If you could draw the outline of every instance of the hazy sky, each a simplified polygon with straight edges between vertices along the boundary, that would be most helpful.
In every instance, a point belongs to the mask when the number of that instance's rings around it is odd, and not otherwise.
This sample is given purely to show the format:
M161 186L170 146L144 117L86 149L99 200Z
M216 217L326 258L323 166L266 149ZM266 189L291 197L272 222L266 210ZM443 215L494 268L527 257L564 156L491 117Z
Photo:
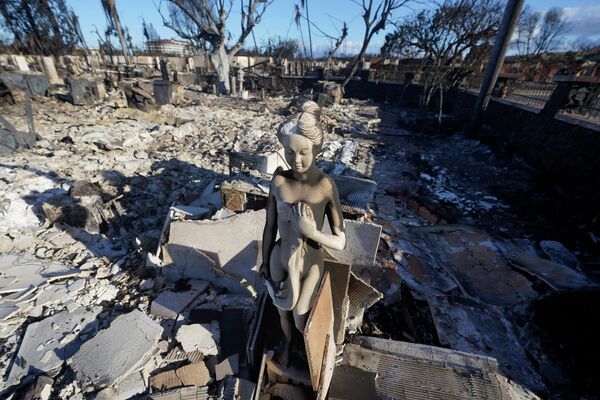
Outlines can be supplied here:
M356 52L361 43L364 28L359 6L351 0L309 0L309 9L311 20L324 31L332 36L336 36L344 20L349 24L349 35L341 49L342 54ZM568 40L600 40L600 3L596 0L526 0L526 4L531 6L534 10L544 11L552 7L564 8L571 24L571 30ZM161 0L115 0L123 24L129 28L134 44L142 46L144 39L142 32L141 17L153 24L161 38L177 38L174 32L163 26L156 6L161 5ZM277 36L300 40L300 34L293 20L294 14L294 0L274 0L267 11L261 23L253 29L259 47L270 37ZM104 31L106 23L100 0L66 0L79 16L82 30L90 47L96 47L98 42L92 25L97 25L99 33ZM313 28L313 47L316 54L322 54L330 45L330 41ZM239 24L240 13L235 11L240 0L234 0L235 4L228 22L228 28L235 39L239 33ZM422 1L418 4L399 10L394 15L394 19L414 13L418 9L429 6L427 1ZM385 33L381 33L373 39L370 50L377 53L384 40ZM251 35L246 42L247 47L254 46ZM308 35L304 24L303 29L305 40L308 46ZM162 0L162 9L166 11L166 2Z

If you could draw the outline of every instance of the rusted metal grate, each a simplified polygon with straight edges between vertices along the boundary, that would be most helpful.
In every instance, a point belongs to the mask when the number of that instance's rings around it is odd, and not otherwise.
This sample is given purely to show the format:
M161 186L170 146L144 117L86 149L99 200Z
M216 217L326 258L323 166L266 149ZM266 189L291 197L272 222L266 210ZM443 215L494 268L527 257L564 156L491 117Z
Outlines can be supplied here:
M368 204L373 198L377 186L375 182L371 180L345 176L332 176L338 189L338 190L343 213L356 214L365 214L368 208Z

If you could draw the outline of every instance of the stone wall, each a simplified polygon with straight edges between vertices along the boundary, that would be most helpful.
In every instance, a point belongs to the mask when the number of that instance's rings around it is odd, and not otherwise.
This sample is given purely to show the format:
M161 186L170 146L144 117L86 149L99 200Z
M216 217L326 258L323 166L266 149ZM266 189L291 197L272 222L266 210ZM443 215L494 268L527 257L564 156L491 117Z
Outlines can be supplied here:
M600 147L600 126L573 115L545 109L538 109L507 100L493 98L483 116L483 123L477 137L495 148L520 156L530 165L535 168L539 176L539 181L548 186L557 185L566 190L575 202L591 207L585 214L599 213L600 191L596 182L600 176L600 158L598 154ZM477 97L475 93L457 90L449 98L454 117L465 126L469 120Z

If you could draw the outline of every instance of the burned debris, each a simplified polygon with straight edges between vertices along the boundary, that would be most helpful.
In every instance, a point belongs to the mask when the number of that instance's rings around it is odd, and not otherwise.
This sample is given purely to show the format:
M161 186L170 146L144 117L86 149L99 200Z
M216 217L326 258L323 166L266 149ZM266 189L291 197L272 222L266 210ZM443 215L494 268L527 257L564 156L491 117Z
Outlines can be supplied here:
M599 389L595 374L599 359L593 325L599 293L597 192L576 175L591 176L600 169L591 149L598 143L598 120L581 111L596 107L597 79L561 80L536 92L533 105L512 101L531 94L503 75L478 136L467 130L476 94L449 66L431 75L432 65L423 66L420 77L389 60L322 60L236 55L270 2L249 0L239 44L225 45L225 29L211 35L210 53L174 57L134 55L113 0L102 4L114 31L106 31L104 48L118 35L123 55L87 51L81 55L0 55L0 399L412 399L431 398L488 399L595 398ZM170 1L162 20L177 29L186 9L183 2ZM389 1L366 25L377 32L401 2ZM579 135L566 162L559 148L567 132ZM496 36L500 7L496 7L486 38ZM523 136L545 140L539 149L528 149ZM306 6L296 8L299 20L308 19ZM552 137L543 136L537 125L547 126ZM455 78L448 88L439 76ZM212 13L198 2L198 13ZM336 49L348 34L346 24Z

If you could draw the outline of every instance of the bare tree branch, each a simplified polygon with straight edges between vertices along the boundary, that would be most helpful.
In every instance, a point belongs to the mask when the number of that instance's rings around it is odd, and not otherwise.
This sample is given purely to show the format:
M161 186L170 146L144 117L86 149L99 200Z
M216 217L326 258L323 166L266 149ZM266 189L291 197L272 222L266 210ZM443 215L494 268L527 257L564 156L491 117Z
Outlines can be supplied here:
M232 58L242 47L255 25L259 23L264 13L273 0L239 0L241 13L240 26L241 30L240 35L235 42L229 43L229 34L226 29L228 19L234 4L234 0L165 0L168 15L163 14L161 2L157 7L165 26L171 29L182 38L187 40L198 49L208 47L211 61L218 74L220 85L227 92L229 88L229 67Z
M373 10L373 4L374 0L368 0L368 4L363 0L361 6L363 10L362 13L365 26L365 30L363 39L363 43L360 50L353 63L352 68L342 84L342 91L345 88L357 71L359 62L361 61L364 56L372 38L382 30L384 29L392 12L402 7L412 0L379 0L375 10Z

